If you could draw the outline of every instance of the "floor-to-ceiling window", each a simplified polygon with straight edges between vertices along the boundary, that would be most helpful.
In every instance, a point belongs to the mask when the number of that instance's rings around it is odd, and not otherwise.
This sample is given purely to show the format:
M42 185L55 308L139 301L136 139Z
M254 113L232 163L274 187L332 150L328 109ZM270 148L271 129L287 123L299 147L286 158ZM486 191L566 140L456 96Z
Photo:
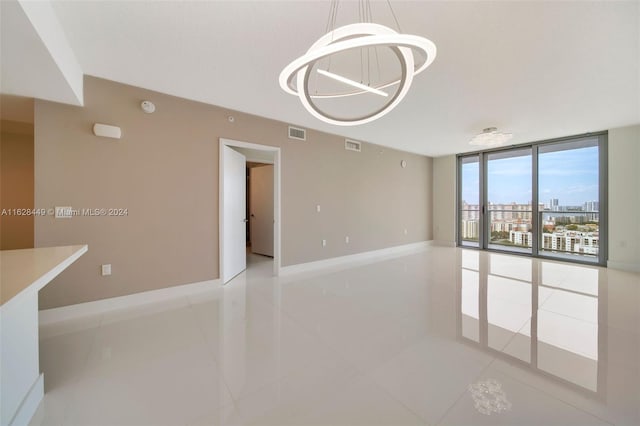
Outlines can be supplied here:
M486 154L486 168L487 172L486 187L486 204L487 218L485 228L489 248L531 253L532 241L531 237L532 219L532 193L531 189L532 175L531 147L519 149L493 152Z
M566 138L460 155L458 159L458 245L513 252L561 259L604 264L606 259L606 132L593 135Z
M600 231L599 160L600 148L597 136L573 141L542 145L538 149L538 183L540 203L545 204L540 212L540 224L539 243L540 251L551 256L569 258L576 256L597 259L600 251Z
M459 221L460 241L462 245L477 247L479 246L480 228L480 201L479 184L480 180L479 173L480 171L478 155L471 155L460 159L460 168L461 196Z

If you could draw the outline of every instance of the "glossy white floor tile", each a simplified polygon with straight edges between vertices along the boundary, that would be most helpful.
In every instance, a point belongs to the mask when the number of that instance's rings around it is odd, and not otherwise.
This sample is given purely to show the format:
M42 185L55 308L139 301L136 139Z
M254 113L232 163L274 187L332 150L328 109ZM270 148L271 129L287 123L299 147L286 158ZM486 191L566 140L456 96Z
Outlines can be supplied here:
M277 278L271 276L272 264L269 258L249 256L249 269L224 287L160 303L41 328L41 364L45 377L46 395L31 425L513 425L640 425L640 275L607 269L454 248L431 247L425 252L355 267Z

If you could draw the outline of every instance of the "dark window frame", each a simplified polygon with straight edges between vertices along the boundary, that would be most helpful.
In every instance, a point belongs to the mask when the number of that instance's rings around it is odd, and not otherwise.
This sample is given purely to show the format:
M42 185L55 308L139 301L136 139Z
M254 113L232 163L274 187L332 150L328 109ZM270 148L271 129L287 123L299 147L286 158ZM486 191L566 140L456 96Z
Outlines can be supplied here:
M608 131L603 131L552 139L525 143L457 154L456 159L456 234L456 245L460 247L534 257L581 264L606 266L608 255ZM562 143L575 142L588 138L598 138L599 166L599 248L596 262L587 258L573 257L563 257L546 254L539 248L539 241L541 234L541 229L539 221L538 164L539 147ZM489 248L488 236L486 231L487 211L487 188L486 157L489 153L504 152L530 147L532 155L532 248L531 253L522 253L514 251ZM463 244L461 228L462 182L462 162L465 157L478 156L479 166L479 233L478 246L467 244Z

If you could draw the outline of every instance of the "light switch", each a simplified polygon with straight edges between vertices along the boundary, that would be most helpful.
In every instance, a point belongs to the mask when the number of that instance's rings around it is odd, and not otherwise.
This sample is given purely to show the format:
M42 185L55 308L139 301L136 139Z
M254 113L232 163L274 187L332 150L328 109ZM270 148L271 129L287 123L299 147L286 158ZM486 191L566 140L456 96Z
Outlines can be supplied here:
M111 264L103 264L101 267L101 275L103 276L107 276L111 275Z
M318 204L316 207L316 211L319 212L321 211L321 206Z

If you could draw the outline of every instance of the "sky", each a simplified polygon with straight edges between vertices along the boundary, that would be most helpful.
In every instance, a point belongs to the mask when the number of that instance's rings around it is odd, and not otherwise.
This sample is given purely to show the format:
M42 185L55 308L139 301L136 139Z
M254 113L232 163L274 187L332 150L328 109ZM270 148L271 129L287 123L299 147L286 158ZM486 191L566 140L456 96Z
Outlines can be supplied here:
M577 149L545 153L539 153L539 201L548 205L550 198L557 198L559 205L580 206L587 201L598 200L598 147L589 147ZM488 201L496 204L511 203L529 203L531 198L531 156L521 156L503 159L489 160L488 167ZM478 203L478 163L463 164L462 178L463 184L462 199L471 204Z

